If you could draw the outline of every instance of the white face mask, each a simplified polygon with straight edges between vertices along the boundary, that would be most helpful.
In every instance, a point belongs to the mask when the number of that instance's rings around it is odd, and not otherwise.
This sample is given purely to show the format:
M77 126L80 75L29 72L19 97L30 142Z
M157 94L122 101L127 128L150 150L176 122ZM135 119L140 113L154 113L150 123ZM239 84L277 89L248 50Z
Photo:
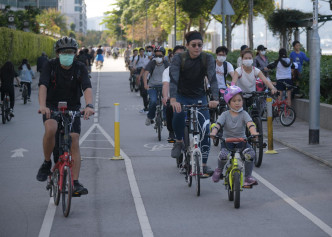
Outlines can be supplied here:
M217 60L220 62L222 62L226 61L226 56L217 56Z
M261 54L264 55L266 54L266 51L261 51Z
M145 54L149 57L152 56L152 52L147 52L147 54Z
M232 111L238 113L242 111L243 111L243 107L242 107L238 110L236 110L232 108L229 109Z
M252 66L253 62L253 60L251 59L249 60L244 60L242 61L243 65L248 67Z
M163 59L158 57L156 58L155 59L156 63L158 64L162 63Z

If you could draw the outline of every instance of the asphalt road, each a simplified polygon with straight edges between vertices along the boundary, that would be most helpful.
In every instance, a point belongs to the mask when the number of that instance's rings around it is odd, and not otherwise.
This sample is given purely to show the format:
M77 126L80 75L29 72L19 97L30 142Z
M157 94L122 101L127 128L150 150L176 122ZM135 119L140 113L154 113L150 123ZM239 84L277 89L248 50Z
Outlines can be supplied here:
M241 209L234 209L233 203L229 201L222 181L216 184L210 179L201 180L201 197L196 196L194 187L188 188L183 177L175 166L175 160L169 157L171 146L166 143L167 131L164 127L161 143L157 141L157 135L152 126L145 126L146 115L138 113L142 106L142 100L136 93L130 92L128 79L129 73L124 69L123 58L117 60L107 59L102 70L92 72L92 79L95 103L99 109L96 117L82 122L81 145L82 164L80 180L89 190L89 194L72 200L72 208L68 218L63 217L61 205L56 208L45 189L46 183L37 182L35 177L43 159L42 146L43 127L41 115L37 114L38 108L37 91L33 89L32 102L25 105L21 100L16 100L15 117L7 125L0 124L0 236L137 236L158 236L162 237L191 236L268 236L272 237L295 236L307 237L332 236L332 175L331 168L279 144L275 144L275 148L279 153L275 155L264 155L262 167L254 169L254 175L258 179L259 185L241 193ZM116 102L120 103L121 153L125 160L109 160L114 154L113 143L114 135L114 106ZM208 163L212 168L216 167L219 147L212 147Z

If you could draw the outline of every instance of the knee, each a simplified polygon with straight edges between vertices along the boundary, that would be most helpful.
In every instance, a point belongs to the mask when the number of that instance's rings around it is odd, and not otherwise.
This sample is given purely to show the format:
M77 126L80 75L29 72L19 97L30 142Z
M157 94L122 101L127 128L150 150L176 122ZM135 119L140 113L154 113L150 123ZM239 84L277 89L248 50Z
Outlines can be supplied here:
M250 162L254 161L255 157L255 152L252 148L249 148L245 149L243 153L245 160L245 161Z
M52 121L48 120L46 121L45 122L45 137L50 138L56 137L55 136L57 130L57 126L56 121L54 124Z
M229 153L227 149L221 149L220 153L219 154L219 160L222 161L226 161L228 157Z

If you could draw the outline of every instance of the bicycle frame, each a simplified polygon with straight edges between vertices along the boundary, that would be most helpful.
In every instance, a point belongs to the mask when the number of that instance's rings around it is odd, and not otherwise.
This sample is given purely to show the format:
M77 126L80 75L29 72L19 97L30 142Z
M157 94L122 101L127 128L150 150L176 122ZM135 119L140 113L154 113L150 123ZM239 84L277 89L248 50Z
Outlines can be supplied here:
M240 182L241 192L243 189L243 161L242 161L240 152L238 151L234 152L234 150L231 154L231 158L229 160L230 164L228 168L226 163L225 167L227 168L225 173L227 178L228 176L229 186L232 192L233 190L233 176L234 172L240 172ZM226 178L225 179L224 185L227 187L228 184Z

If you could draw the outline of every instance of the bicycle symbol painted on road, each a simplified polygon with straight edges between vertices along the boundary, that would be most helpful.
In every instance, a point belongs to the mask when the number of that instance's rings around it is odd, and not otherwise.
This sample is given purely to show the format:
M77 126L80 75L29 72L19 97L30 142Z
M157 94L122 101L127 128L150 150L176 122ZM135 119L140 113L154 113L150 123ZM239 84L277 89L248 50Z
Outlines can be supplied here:
M150 149L149 151L157 151L168 150L172 149L173 145L171 144L164 144L152 143L148 143L150 144L145 144L144 147Z

